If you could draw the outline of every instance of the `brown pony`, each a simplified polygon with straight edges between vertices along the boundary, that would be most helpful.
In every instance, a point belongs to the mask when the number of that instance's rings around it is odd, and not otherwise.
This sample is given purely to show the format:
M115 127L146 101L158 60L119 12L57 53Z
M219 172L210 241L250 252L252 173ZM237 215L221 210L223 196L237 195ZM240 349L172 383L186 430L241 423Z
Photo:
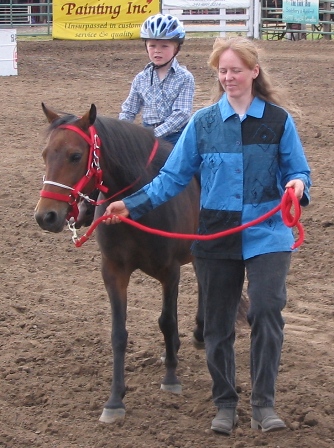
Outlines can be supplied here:
M99 200L95 212L95 219L101 217L109 203L108 198L121 198L130 194L149 182L159 172L171 150L169 143L156 139L150 130L135 124L108 117L97 116L94 104L81 118L68 114L57 114L42 104L43 110L50 124L47 134L47 144L43 151L46 171L41 197L35 209L35 218L40 227L51 232L61 232L70 217L78 218L78 202L96 189L100 190ZM159 320L159 326L163 334L165 343L165 375L160 388L176 393L181 393L181 385L176 374L180 341L178 332L177 301L181 265L192 262L189 240L165 238L144 232L124 223L114 226L108 226L102 223L96 227L96 237L102 256L102 276L110 301L112 313L113 378L110 395L99 421L110 423L125 416L124 399L125 391L124 365L128 334L126 328L127 300L127 289L131 274L138 269L159 281L162 286L162 310ZM196 233L199 213L199 184L194 178L183 193L144 216L140 221L144 225L169 232ZM203 312L199 293L194 334L194 342L203 343Z

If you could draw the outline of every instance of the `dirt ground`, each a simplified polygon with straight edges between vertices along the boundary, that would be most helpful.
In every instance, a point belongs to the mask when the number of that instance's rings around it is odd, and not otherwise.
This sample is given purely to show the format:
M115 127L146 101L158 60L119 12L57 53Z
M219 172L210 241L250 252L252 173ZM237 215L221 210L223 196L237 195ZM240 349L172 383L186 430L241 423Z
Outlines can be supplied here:
M179 313L181 341L179 374L183 387L181 396L159 391L164 372L160 359L164 344L157 323L161 305L159 283L138 272L134 273L129 290L128 328L129 340L126 362L126 418L122 424L106 425L98 421L109 392L111 380L110 308L101 278L99 254L94 236L80 248L74 248L69 231L54 235L43 231L34 222L33 214L42 183L43 167L41 152L46 121L40 105L42 101L53 109L82 114L95 102L99 114L117 116L121 103L127 95L132 78L148 61L141 41L68 42L56 41L19 41L18 46L18 76L0 77L2 160L0 169L2 186L0 193L1 202L0 381L0 446L11 448L31 447L138 448L266 447L277 448L334 447L334 381L333 284L334 222L333 215L334 193L333 174L334 154L333 87L334 43L326 41L261 42L267 67L280 83L286 86L304 115L296 120L313 173L312 204L303 210L302 219L307 238L298 253L294 254L288 281L289 301L285 311L286 335L277 387L277 411L287 423L288 429L280 433L263 434L250 429L249 331L246 324L239 326L236 343L238 384L240 392L239 426L230 438L216 434L209 429L215 410L211 400L211 384L203 351L196 351L191 342L195 313L196 291L194 276L191 265L183 266L180 288ZM178 59L193 72L196 82L195 110L207 104L213 77L206 64L214 39L187 39Z

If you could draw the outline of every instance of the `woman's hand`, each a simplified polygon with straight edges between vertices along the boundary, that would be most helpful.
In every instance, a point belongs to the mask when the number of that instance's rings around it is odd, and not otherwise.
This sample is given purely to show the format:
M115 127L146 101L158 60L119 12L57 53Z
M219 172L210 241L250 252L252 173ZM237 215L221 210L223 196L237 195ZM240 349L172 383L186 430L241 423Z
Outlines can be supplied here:
M304 190L304 182L300 179L293 179L286 184L285 188L293 188L294 190L294 192L298 200L301 200L303 196Z
M113 215L113 216L107 219L104 222L109 225L110 224L114 224L119 223L122 221L118 218L117 214L118 215L125 217L129 217L129 212L125 205L123 201L115 201L108 205L104 214L104 216Z

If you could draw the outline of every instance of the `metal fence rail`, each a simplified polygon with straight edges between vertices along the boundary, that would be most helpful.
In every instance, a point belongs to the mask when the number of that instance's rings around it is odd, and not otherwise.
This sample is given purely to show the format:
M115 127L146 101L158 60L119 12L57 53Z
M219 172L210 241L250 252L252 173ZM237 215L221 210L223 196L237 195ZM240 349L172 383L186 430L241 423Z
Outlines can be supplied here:
M40 1L35 1L33 2L29 0L24 1L20 0L0 0L0 28L15 28L17 31L17 36L21 36L52 35L52 0Z
M11 7L8 5L0 4L0 25L25 24L23 25L31 24L31 5L24 5L16 4Z
M282 7L282 0L262 0L260 35L262 39L278 40L285 39L293 40L310 39L334 39L334 2L331 0L324 0L319 3L319 20L318 24L312 25L306 25L295 23L288 23L284 22L282 16L283 12Z
M334 4L333 0L320 1L319 16L318 24L308 25L285 23L282 18L282 0L261 0L261 14L259 35L261 39L270 39L274 40L287 39L293 40L308 39L334 39ZM15 28L18 36L27 36L52 35L52 0L0 0L0 28ZM231 16L222 14L222 10L180 10L181 17L190 32L194 29L194 22L201 23L203 32L216 29L218 24L229 24L229 31L246 32L251 29L250 25L255 15L260 16L251 7L247 11L232 10L236 17Z

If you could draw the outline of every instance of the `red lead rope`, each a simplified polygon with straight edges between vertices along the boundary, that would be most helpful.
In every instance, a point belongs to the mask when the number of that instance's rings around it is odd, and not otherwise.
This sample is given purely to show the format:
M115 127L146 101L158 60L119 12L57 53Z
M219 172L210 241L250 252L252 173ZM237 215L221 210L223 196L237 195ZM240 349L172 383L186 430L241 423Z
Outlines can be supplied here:
M297 227L299 234L299 238L290 249L295 249L303 243L304 239L304 230L302 225L299 221L301 214L301 209L300 204L292 188L288 188L282 198L281 203L270 211L258 218L243 225L213 234L206 235L173 233L147 227L137 222L125 217L118 215L118 218L123 222L133 226L143 231L160 236L171 238L195 240L211 240L227 236L241 231L264 221L276 213L281 210L283 222L289 227ZM82 237L73 239L75 246L79 247L85 242L86 242L97 226L102 222L112 217L114 215L103 215L95 221L93 223ZM294 216L291 212L292 206L294 209Z

